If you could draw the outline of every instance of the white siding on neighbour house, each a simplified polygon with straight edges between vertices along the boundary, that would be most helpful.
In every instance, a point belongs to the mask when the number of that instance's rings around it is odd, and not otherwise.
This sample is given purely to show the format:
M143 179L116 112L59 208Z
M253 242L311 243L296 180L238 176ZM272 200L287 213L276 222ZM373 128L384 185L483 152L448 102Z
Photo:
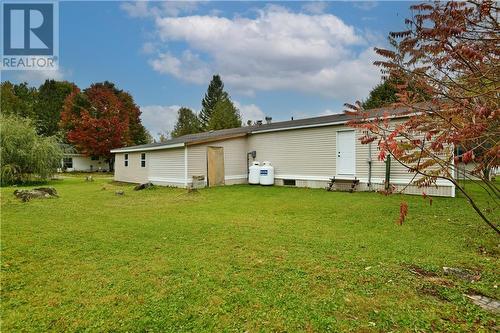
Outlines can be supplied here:
M226 184L240 183L246 181L247 173L247 140L244 136L240 138L236 138L188 146L187 150L188 162L188 181L191 182L193 176L203 176L207 177L207 149L211 146L224 148L224 164Z
M87 172L94 171L107 171L109 168L108 162L102 156L97 160L92 160L92 158L78 154L65 154L63 158L72 158L72 162L73 166L72 168L68 168L66 171L70 172L75 171L83 171Z

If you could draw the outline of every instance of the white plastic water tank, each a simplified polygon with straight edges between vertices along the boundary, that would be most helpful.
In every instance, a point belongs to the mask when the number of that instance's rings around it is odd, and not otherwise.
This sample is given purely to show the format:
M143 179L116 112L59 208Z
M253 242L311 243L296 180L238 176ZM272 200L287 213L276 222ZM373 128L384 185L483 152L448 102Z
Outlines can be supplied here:
M274 168L269 161L264 161L262 166L260 168L260 184L263 185L274 185Z
M248 178L249 184L259 184L260 182L260 163L256 161L255 160L249 168L249 180Z

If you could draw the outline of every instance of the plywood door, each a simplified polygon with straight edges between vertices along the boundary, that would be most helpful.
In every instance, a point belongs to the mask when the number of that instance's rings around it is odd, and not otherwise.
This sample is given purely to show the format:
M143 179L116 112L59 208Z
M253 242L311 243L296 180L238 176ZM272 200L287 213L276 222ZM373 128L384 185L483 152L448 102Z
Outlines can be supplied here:
M213 186L224 185L225 181L224 164L224 152L223 147L208 147L207 154L207 165L208 185Z

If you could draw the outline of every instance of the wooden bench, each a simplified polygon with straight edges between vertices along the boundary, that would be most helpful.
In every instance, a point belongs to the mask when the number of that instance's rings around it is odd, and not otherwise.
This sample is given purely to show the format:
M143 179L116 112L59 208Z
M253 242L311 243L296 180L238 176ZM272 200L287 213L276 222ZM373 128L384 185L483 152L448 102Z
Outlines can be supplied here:
M359 183L359 179L356 178L352 179L348 179L342 178L332 177L326 188L327 191L335 191L340 190L337 185L350 185L350 187L348 187L346 191L348 191L351 193L354 191Z

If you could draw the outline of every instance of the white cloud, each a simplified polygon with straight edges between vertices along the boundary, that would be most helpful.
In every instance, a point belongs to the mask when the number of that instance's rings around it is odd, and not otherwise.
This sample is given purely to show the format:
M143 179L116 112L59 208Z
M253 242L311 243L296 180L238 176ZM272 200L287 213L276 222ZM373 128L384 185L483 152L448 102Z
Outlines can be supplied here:
M321 116L325 116L339 113L340 112L336 112L330 109L327 109L322 112L317 115Z
M359 9L367 11L372 9L378 6L378 2L373 0L369 1L359 1L353 2L353 6Z
M310 15L303 13L293 13L282 7L274 5L257 11L256 18L248 18L237 16L233 18L194 15L179 17L156 17L155 21L160 41L166 44L179 41L187 44L189 50L179 55L169 52L163 52L149 63L157 71L190 82L205 84L213 73L220 73L228 87L251 94L255 91L284 90L298 91L323 95L348 101L365 97L373 85L379 81L379 72L372 64L376 54L369 48L359 52L359 47L366 44L366 39L356 33L355 28L346 24L336 16L329 14Z
M131 17L137 17L142 18L150 16L152 14L147 1L137 1L133 2L125 2L120 5L121 9L127 12L127 14Z
M169 135L173 129L175 125L177 118L177 112L181 106L173 105L169 106L153 105L148 106L141 106L140 108L142 113L141 118L143 124L148 130L153 137L157 137L159 133L163 133Z
M195 1L166 1L161 3L160 7L162 12L166 15L173 16L177 16L183 13L190 13L198 9L198 5L199 3Z
M242 121L245 125L248 120L250 120L254 121L259 120L264 120L265 116L264 112L256 105L255 104L243 105L236 101L234 101L235 106L239 109L241 115Z
M185 0L183 1L173 1L153 2L142 0L144 1L137 1L125 2L120 5L121 9L125 11L130 17L139 18L151 17L168 16L177 16L184 13L190 13L198 9L198 2Z
M155 44L151 42L145 42L142 47L141 49L141 53L148 54L153 54L155 52L156 48Z
M186 81L200 84L208 81L211 73L206 64L200 60L198 55L194 54L190 51L186 50L179 59L168 52L160 54L156 59L149 61L153 69L161 73L168 74Z
M326 2L322 1L310 1L303 5L302 8L305 11L312 14L320 14L322 13L327 9L328 5Z
M60 68L57 70L31 70L17 71L15 76L18 81L26 82L31 85L36 86L42 84L45 80L49 79L58 80L62 80L71 73Z

